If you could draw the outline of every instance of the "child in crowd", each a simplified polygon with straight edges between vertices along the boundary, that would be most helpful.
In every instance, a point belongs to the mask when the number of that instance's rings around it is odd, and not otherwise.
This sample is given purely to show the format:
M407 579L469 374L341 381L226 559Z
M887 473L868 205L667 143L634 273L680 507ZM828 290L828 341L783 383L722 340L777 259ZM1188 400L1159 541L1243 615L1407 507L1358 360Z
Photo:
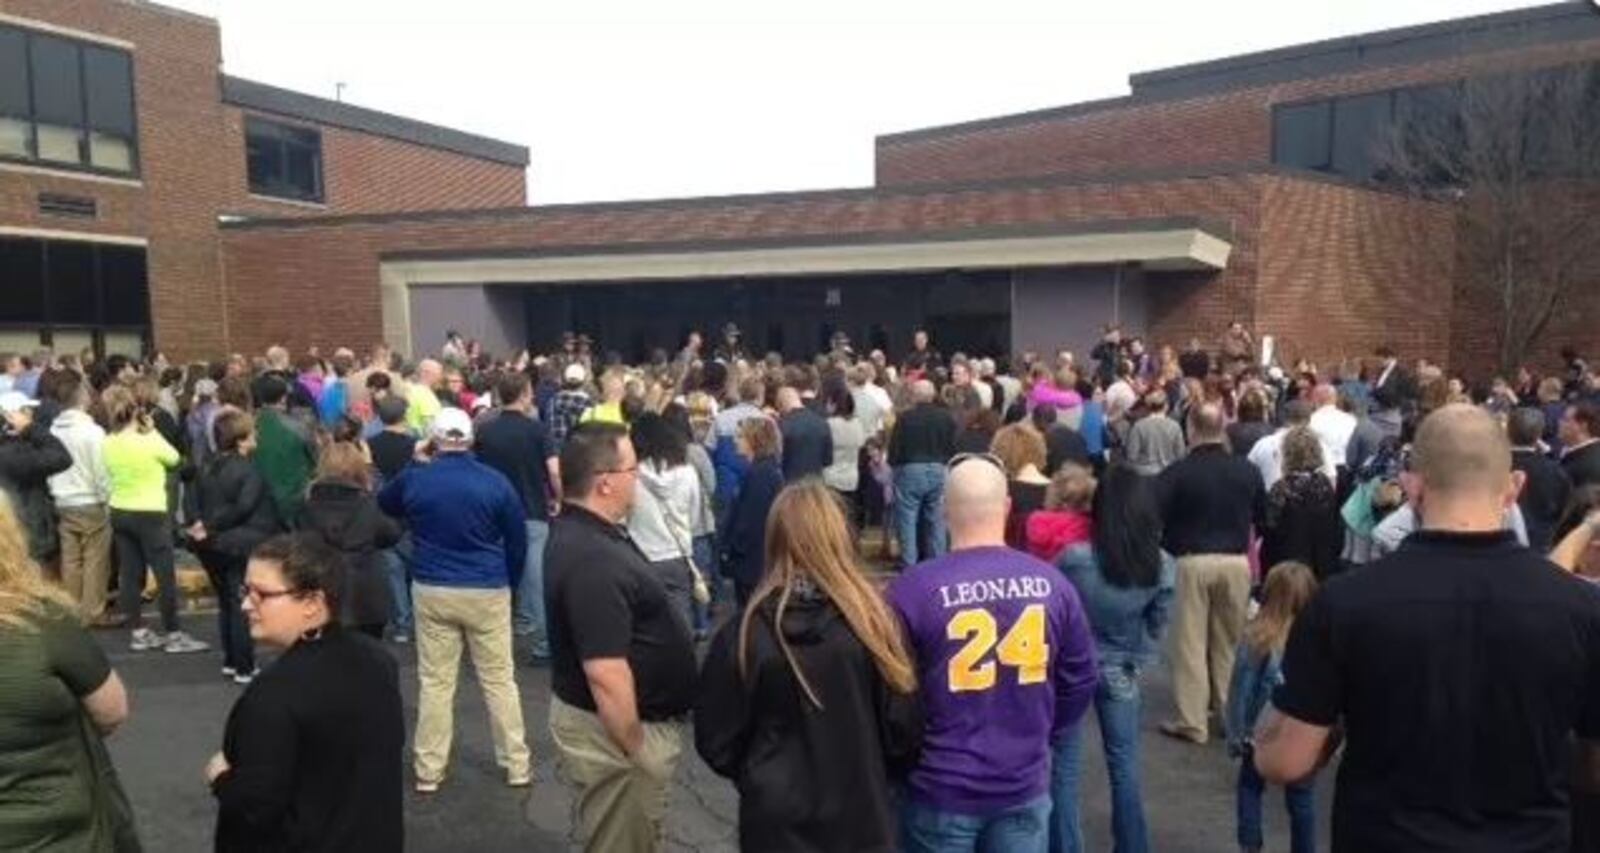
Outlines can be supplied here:
M1065 549L1075 544L1089 542L1092 535L1092 519L1090 511L1097 483L1089 469L1079 465L1067 463L1061 466L1046 488L1044 508L1030 514L1026 521L1026 544L1028 553L1052 564Z
M1227 705L1227 735L1230 754L1241 761L1237 787L1237 838L1242 852L1258 853L1263 847L1261 798L1266 784L1255 768L1253 740L1254 728L1275 687L1282 682L1281 663L1284 648L1296 615L1310 602L1318 584L1310 567L1296 562L1283 562L1267 570L1260 610L1246 628L1236 656ZM1291 853L1314 853L1316 844L1314 777L1286 787L1285 799L1291 822Z

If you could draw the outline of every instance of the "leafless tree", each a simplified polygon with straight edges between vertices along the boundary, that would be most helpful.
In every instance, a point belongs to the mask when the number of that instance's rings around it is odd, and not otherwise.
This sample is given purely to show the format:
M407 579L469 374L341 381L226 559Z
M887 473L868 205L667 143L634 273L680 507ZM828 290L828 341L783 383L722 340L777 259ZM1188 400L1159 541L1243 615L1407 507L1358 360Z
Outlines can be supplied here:
M1456 238L1450 248L1460 287L1473 303L1497 308L1498 363L1502 372L1514 371L1580 288L1600 288L1600 65L1577 65L1472 78L1457 86L1436 87L1399 100L1392 128L1376 152L1378 181L1411 196L1452 205L1456 210Z

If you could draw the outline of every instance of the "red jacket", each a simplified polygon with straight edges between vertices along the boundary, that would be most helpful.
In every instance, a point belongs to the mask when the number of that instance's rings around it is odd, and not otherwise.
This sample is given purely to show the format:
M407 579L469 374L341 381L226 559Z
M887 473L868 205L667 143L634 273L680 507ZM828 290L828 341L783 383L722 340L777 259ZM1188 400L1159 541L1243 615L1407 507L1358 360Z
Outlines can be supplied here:
M1074 544L1090 542L1092 533L1092 520L1088 514L1070 510L1038 510L1029 515L1026 522L1026 544L1028 553L1052 564L1066 548Z

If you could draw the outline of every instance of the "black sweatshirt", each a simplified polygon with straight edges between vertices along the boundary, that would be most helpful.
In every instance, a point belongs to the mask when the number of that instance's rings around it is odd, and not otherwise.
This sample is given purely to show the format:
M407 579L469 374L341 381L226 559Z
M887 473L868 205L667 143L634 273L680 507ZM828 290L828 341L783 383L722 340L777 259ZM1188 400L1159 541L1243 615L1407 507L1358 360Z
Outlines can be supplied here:
M739 618L728 620L715 637L702 670L694 725L697 752L716 773L732 779L740 795L739 829L741 851L892 851L896 834L888 780L915 763L922 735L921 709L914 696L894 693L881 679L873 659L831 602L815 593L791 596L784 618L783 633L799 667L822 704L820 709L808 701L778 643L773 627L777 598L768 598L750 627L749 680L741 678L738 663Z
M225 727L223 751L231 767L211 785L220 807L214 845L217 851L323 851L345 853L397 853L403 848L402 767L405 733L396 662L375 640L330 626L320 639L299 641L255 680L235 704Z

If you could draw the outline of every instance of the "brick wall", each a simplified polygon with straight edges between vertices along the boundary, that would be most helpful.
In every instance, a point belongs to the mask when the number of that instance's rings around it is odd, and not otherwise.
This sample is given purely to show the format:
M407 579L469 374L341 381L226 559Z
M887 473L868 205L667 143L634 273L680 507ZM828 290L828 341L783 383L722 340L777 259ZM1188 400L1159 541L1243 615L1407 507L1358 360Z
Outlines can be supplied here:
M1160 337L1200 334L1250 311L1255 303L1256 216L1262 178L1252 175L1234 175L1125 185L1062 183L1019 188L972 189L894 193L847 192L686 203L652 203L567 206L425 218L286 223L223 230L229 289L228 306L237 348L256 349L277 341L295 347L371 344L381 332L378 284L379 254L400 251L525 249L841 235L934 232L973 227L1155 218L1181 213L1222 223L1233 232L1235 249L1226 272L1201 276L1152 276L1149 322Z
M1271 155L1271 113L1272 105L1325 96L1370 91L1520 67L1534 67L1600 58L1599 40L1476 55L1471 57L1297 81L1194 98L1091 108L988 127L953 127L878 138L876 149L876 182L881 186L1063 174L1085 176L1137 171L1269 162Z
M1265 180L1255 326L1256 334L1275 336L1282 361L1290 364L1303 356L1323 365L1370 356L1379 345L1388 344L1405 357L1446 358L1450 352L1453 287L1453 228L1450 212L1445 208L1388 194L1322 182L1275 177Z
M0 226L52 229L147 238L152 317L157 346L175 357L226 351L235 329L219 311L225 289L217 228L218 213L244 213L269 216L520 205L526 196L522 169L332 127L324 131L324 155L330 203L322 210L256 198L248 195L241 111L221 103L218 73L222 63L219 28L214 20L150 4L108 0L0 0L0 14L56 25L133 43L140 174L138 182L110 182L70 176L51 176L0 166ZM99 209L95 220L40 216L36 197L42 190L94 198Z

